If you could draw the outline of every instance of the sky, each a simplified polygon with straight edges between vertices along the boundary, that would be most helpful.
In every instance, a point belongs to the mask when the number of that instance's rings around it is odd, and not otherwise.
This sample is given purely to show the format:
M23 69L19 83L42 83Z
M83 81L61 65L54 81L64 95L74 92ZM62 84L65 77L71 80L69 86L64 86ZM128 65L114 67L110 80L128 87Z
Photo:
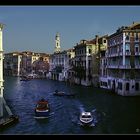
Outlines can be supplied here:
M58 31L60 35L61 45L61 50L66 50L72 48L83 39L89 40L95 38L95 34L101 36L106 34L110 35L115 32L119 27L124 26L128 26L135 22L140 22L140 6L0 6L0 23L5 24L3 31L3 45L4 53L8 53L16 51L22 52L23 51L30 51L44 53L53 53L55 45L55 36Z

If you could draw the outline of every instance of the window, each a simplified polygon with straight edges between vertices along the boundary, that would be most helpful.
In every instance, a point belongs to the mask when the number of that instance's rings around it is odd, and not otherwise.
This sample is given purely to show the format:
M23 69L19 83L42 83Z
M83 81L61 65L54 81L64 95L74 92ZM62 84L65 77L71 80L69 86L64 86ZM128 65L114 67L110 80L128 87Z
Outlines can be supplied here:
M129 83L126 83L126 91L129 91Z
M125 63L126 65L130 65L130 58L127 58L126 56Z
M138 91L139 89L139 83L135 83L135 90Z
M118 89L122 90L122 83L120 82L118 82Z
M108 85L111 86L111 82L112 81L108 80Z
M106 43L106 40L104 40L104 43Z
M130 44L126 44L125 47L126 52L130 52Z
M91 54L91 49L89 49L89 54Z
M127 34L126 39L127 40L129 40L129 36Z
M135 44L135 52L138 52L139 50L139 45L137 44Z
M88 65L90 68L91 64L91 60L88 60Z
M120 46L121 52L123 52L123 45Z
M138 41L138 33L136 33L135 36L135 40Z
M135 90L138 91L139 89L139 83L135 83Z

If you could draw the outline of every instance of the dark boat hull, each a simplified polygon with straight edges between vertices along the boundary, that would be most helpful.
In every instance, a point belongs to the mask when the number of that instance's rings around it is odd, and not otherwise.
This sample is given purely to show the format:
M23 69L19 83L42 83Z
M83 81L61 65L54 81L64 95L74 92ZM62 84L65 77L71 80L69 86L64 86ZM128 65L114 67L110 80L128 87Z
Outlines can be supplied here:
M10 116L10 117L5 119L1 124L0 122L0 129L3 129L8 127L18 122L19 122L19 117L17 116Z
M58 96L62 96L71 97L75 97L75 94L67 94L63 92L59 92L57 93L53 93L53 95Z

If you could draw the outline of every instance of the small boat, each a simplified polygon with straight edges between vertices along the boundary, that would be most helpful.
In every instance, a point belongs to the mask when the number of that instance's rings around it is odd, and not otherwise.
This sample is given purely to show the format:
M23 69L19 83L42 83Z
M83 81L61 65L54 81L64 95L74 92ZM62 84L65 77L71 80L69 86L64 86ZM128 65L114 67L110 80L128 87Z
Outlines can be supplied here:
M49 117L50 109L49 105L47 100L43 99L39 100L36 106L35 111L35 118L39 119L48 118Z
M93 125L93 114L92 116L91 112L82 112L80 115L80 121L82 125L87 126Z
M53 95L60 96L64 96L65 94L66 93L62 91L58 91L56 90L53 94Z
M53 95L58 96L63 96L74 97L75 95L75 93L70 93L66 94L65 92L56 90L53 94Z

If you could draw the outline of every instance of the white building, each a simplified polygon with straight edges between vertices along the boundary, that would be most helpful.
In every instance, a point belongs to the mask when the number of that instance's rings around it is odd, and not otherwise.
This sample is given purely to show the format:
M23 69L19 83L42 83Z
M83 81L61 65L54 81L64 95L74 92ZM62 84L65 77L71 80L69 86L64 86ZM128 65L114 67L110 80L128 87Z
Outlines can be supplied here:
M68 79L68 71L70 67L69 64L70 59L73 58L75 53L74 54L74 49L72 49L61 51L60 42L60 35L57 33L55 37L55 45L54 54L50 55L50 61L49 59L50 65L49 74L47 74L47 77L54 80L65 81Z
M4 74L9 76L10 75L15 76L19 76L20 75L21 67L21 63L22 57L21 53L17 52L11 52L13 53L8 53L4 54Z
M68 72L70 65L69 67L69 63L70 59L74 57L74 53L73 49L68 49L70 50L66 50L58 53L55 53L50 56L50 68L49 72L50 71L48 76L50 79L62 81L66 81L68 78Z
M107 60L107 65L105 65L107 70L107 74L106 74L100 78L101 81L100 86L100 87L104 87L104 86L105 85L107 88L112 90L118 94L123 96L127 96L140 95L140 48L140 23L134 23L130 26L126 27L123 26L117 30L114 34L110 35L108 39L108 45L106 58ZM104 85L103 86L103 81L104 83Z

